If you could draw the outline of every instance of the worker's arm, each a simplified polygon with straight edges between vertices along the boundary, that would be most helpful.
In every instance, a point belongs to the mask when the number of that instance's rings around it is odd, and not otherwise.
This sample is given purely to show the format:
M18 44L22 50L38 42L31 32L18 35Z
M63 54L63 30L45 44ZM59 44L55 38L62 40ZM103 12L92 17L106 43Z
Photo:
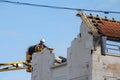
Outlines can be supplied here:
M54 48L49 48L47 47L48 50L54 50Z

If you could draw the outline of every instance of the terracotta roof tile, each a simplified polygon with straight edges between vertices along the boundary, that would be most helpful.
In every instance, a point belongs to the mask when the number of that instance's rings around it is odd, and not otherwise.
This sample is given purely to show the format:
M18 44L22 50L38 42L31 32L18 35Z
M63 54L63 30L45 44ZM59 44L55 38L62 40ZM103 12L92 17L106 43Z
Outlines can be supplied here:
M88 16L89 21L97 28L99 33L101 33L101 34L106 36L113 37L120 38L120 22L118 21L113 20L115 19L111 20L106 18L108 17L102 18L101 18L97 15L98 16L94 17L90 15L91 16Z
M100 32L101 33L106 36L115 37L119 37L120 39L120 23L116 22L106 21L102 20L101 22L103 23L98 23L98 27Z

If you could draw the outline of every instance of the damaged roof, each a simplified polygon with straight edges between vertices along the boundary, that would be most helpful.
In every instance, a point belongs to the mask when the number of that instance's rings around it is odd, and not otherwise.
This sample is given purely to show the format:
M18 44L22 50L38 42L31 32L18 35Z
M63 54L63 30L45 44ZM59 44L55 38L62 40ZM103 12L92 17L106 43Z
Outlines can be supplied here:
M80 15L78 12L78 16L80 16L84 22L86 22L87 25L88 23L92 25L92 27L93 27L97 30L98 34L99 34L110 37L120 38L120 21L115 20L114 18L112 19L108 19L107 17L103 18L99 17L98 15L94 16L91 15L93 14L88 15L84 14L84 15L80 13Z

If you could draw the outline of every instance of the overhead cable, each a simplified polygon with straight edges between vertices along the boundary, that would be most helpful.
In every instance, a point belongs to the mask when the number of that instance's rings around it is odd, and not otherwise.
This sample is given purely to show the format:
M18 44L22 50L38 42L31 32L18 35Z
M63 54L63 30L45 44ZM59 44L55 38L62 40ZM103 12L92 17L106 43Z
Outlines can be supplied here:
M0 0L0 2L11 3L11 4L22 5L32 6L37 7L44 7L48 8L59 9L69 10L73 10L77 11L75 10L79 11L83 11L94 12L98 12L107 14L112 13L120 14L120 12L114 11L109 11L97 10L83 9L76 8L64 7L53 6L47 5L36 4L28 3L21 2L13 1L4 0Z

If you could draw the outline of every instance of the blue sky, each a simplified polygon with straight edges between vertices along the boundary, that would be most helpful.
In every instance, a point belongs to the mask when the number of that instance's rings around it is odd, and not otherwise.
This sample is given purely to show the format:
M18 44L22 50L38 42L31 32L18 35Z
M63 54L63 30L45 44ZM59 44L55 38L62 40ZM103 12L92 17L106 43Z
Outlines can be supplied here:
M46 8L42 8L27 6L16 5L5 3L0 2L0 56L0 63L12 62L23 61L25 60L25 53L28 47L28 46L33 45L39 43L39 41L42 37L43 38L47 41L46 42L45 44L49 47L51 47L55 48L55 49L54 53L57 55L66 56L67 50L67 48L71 45L71 41L76 37L80 30L81 19L80 18L76 16L77 12L78 11L60 10ZM120 0L10 0L12 1L16 1L32 3L39 4L48 5L59 6L70 7L79 8L90 9L105 10L116 11L120 11L119 5L120 1ZM0 80L30 80L31 75L30 73L26 73L25 70L19 70L21 71L16 71L4 72L0 73ZM113 17L118 20L120 20L120 14L110 14L96 13L92 13L95 15L97 14L103 17L106 16L109 18L113 18ZM93 12L85 12L88 13L88 14Z

